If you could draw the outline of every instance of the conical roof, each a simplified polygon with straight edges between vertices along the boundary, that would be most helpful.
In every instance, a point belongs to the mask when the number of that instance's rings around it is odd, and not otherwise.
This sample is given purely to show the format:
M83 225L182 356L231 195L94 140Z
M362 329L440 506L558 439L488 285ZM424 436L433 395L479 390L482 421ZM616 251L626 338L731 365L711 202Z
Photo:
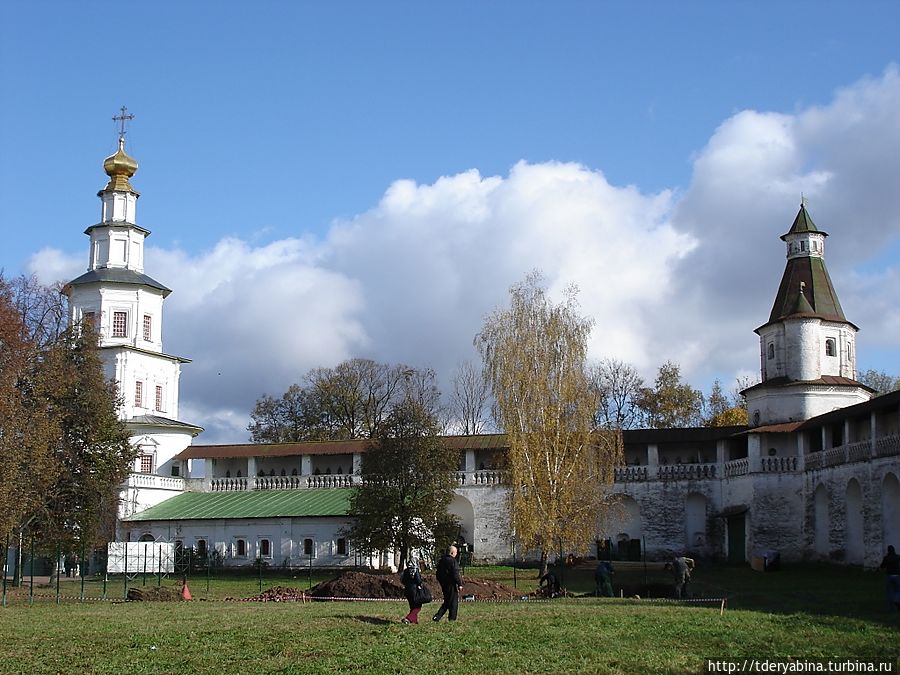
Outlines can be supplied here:
M827 237L827 233L818 229L806 209L802 202L798 213L788 233L780 237L784 241L789 235L812 232L817 232Z
M807 316L833 321L849 323L844 314L837 295L822 257L809 255L789 258L767 323L774 323L790 317ZM818 229L802 204L789 232L780 238L785 239L791 235L812 232L826 234Z

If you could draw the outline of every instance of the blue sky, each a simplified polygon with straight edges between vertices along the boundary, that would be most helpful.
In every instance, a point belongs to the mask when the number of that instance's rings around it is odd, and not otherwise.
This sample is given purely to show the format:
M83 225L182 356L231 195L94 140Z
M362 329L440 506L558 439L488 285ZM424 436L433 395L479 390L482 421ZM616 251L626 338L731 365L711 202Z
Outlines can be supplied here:
M861 327L859 365L899 373L897 296L900 249L900 121L896 2L373 3L203 2L180 3L6 2L0 10L0 226L4 235L0 264L7 274L34 272L46 280L77 275L88 263L84 228L98 220L103 158L116 148L113 115L123 103L137 116L128 131L128 151L137 159L138 223L151 231L146 271L175 290L167 304L165 349L194 358L182 377L182 418L208 427L205 441L242 440L247 411L261 392L278 393L310 368L358 355L436 368L446 383L456 363L475 356L470 344L484 313L504 300L505 289L535 266L543 269L552 289L578 282L584 309L597 319L591 356L624 358L650 377L663 359L674 358L697 387L758 371L758 346L752 330L767 317L784 262L781 242L804 192L817 225L829 232L827 262L848 318ZM210 335L194 329L198 320L215 323Z

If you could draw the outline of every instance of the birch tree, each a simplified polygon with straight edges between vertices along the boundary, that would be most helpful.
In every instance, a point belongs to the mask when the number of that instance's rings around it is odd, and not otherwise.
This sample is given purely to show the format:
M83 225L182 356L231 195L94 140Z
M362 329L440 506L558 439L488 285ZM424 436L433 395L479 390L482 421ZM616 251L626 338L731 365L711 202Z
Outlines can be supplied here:
M490 385L509 448L508 464L511 486L509 493L510 520L516 541L527 548L540 550L543 569L549 554L560 549L582 551L593 541L622 452L617 431L592 431L597 398L585 371L586 348L593 321L579 315L575 287L568 289L561 304L554 303L547 295L541 276L536 271L510 289L510 306L490 314L474 342L483 357L485 378Z

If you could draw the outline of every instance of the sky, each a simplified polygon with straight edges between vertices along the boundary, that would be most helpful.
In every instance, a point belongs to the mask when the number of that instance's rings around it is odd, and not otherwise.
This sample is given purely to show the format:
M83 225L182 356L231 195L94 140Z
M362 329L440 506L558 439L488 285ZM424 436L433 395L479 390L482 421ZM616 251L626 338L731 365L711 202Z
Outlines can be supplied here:
M592 359L617 358L633 364L649 382L663 361L678 362L686 381L706 391L716 378L729 390L739 376L759 377L759 343L754 331L768 316L785 263L783 242L803 197L818 228L827 232L826 262L847 318L859 327L858 367L900 374L900 51L898 2L273 2L10 2L0 5L0 263L5 275L36 274L43 282L72 279L88 267L86 227L99 221L103 158L116 150L115 114L124 104L135 117L127 129L127 152L137 160L138 224L149 230L144 271L174 291L165 302L164 351L193 359L182 369L179 419L206 427L199 443L246 442L249 411L262 393L278 395L310 370L356 356L435 369L445 392L459 363L478 360L472 343L487 313L506 303L509 287L537 268L554 296L576 283L582 312L595 320L589 351Z

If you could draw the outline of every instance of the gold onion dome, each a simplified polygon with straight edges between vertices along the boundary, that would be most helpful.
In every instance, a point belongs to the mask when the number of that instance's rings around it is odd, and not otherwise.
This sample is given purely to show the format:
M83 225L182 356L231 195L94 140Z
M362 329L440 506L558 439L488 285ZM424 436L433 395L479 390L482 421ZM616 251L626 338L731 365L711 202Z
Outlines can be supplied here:
M124 152L124 137L120 137L117 152L105 159L103 165L105 173L111 178L104 191L121 191L136 192L130 183L128 179L135 174L138 168L138 162Z

